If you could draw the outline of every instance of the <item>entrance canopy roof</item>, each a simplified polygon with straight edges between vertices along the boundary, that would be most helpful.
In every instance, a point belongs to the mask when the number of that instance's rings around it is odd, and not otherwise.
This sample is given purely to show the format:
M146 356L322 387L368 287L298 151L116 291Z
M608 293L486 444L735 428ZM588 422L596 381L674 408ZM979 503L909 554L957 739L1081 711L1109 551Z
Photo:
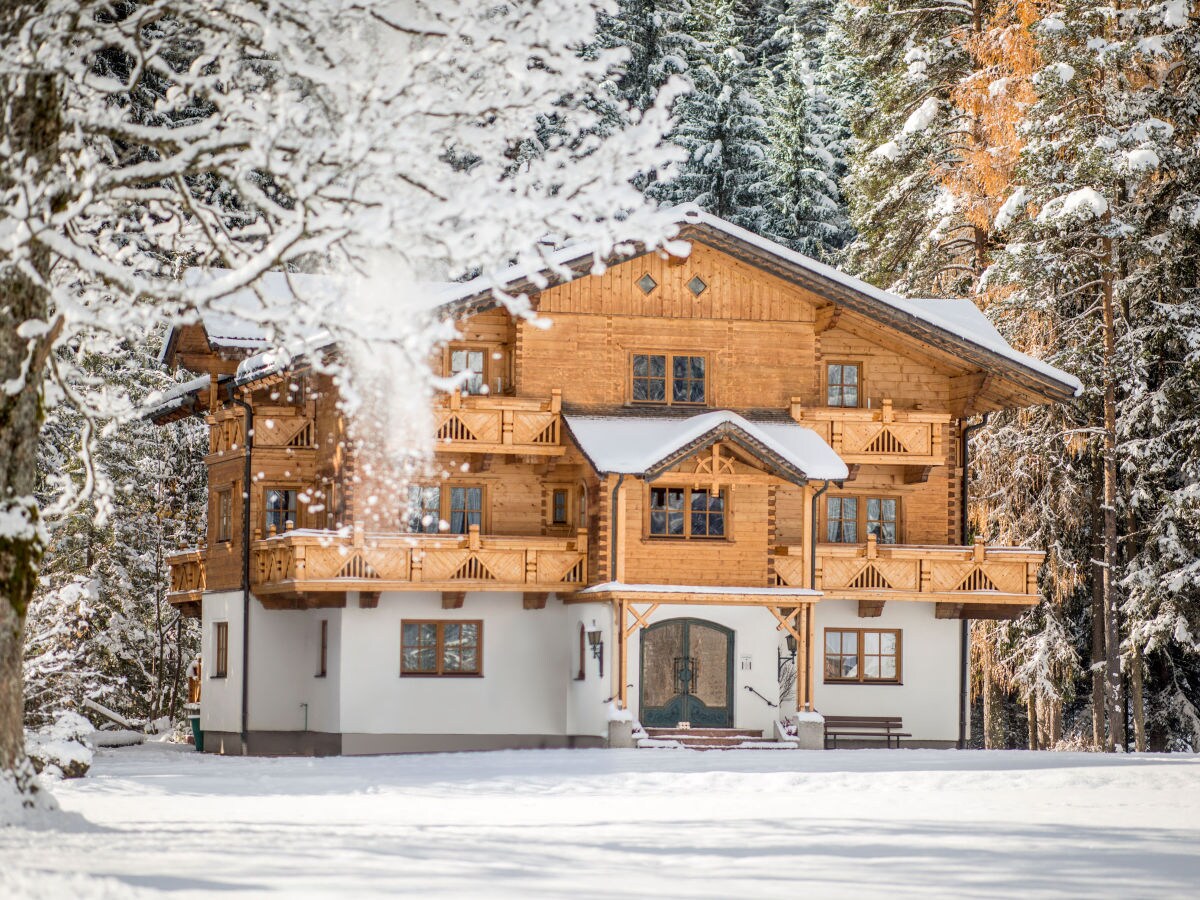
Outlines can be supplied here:
M838 481L849 477L847 466L821 436L811 429L798 424L777 422L752 422L733 412L723 410L699 414L686 419L650 417L642 415L614 416L569 415L564 418L577 444L599 474L629 474L652 478L684 459L719 441L729 441L768 465L779 476L790 481L825 480Z

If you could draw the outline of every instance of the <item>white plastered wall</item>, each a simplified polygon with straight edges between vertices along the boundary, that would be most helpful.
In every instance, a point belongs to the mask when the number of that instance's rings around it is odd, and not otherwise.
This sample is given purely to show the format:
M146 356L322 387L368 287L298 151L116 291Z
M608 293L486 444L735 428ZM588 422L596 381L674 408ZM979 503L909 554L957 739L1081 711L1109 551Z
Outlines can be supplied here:
M439 592L384 592L376 609L359 609L353 602L342 612L340 701L341 729L344 733L435 735L566 735L568 724L567 703L572 667L578 665L566 636L578 616L552 597L543 609L525 610L520 593L467 593L462 609L443 610ZM401 620L483 620L483 676L449 678L400 676Z
M912 741L956 741L958 734L959 670L959 645L960 621L951 619L935 619L933 603L893 601L886 603L881 616L874 618L858 618L856 601L825 599L815 605L815 670L814 702L818 711L829 715L902 716L906 732L912 733ZM838 627L853 629L901 629L901 684L824 684L824 629Z
M675 618L691 618L711 621L734 631L733 664L734 728L762 730L769 739L775 721L793 710L775 708L745 688L751 687L774 703L779 701L777 652L784 645L777 621L766 608L753 606L681 605L660 605L648 619L648 625ZM628 653L628 701L635 718L639 717L640 675L640 648L641 628L631 637Z
M583 735L608 738L608 703L612 694L613 679L611 674L616 663L616 645L612 628L614 619L611 605L606 603L585 603L565 606L565 630L563 639L569 649L570 667L566 676L567 694L567 733L571 735ZM586 632L599 630L602 642L601 659L597 659L585 638L583 653L583 678L579 679L580 626Z
M338 732L339 728L340 610L267 610L252 598L250 624L250 688L248 726L251 731L304 731L306 724L309 731ZM207 731L239 732L241 728L243 595L238 591L205 594L202 607L202 652L204 664L201 710L201 728ZM220 621L228 622L228 677L212 678L216 657L215 624ZM329 621L326 677L317 677L321 620Z

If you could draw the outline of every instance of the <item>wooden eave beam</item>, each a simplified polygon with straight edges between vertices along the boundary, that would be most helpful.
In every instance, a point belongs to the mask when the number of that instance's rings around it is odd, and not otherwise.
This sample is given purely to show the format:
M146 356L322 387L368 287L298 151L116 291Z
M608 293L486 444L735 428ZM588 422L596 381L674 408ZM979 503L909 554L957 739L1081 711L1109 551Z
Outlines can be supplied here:
M443 609L462 609L465 599L465 592L461 591L443 591L441 595L441 604Z

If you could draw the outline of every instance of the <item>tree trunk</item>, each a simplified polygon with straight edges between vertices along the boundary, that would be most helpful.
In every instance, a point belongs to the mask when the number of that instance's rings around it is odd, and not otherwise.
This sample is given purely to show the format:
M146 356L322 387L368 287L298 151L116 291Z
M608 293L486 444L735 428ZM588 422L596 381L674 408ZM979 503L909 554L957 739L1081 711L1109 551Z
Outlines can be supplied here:
M1133 650L1130 664L1131 670L1130 674L1133 709L1132 714L1135 733L1135 750L1140 753L1146 751L1147 745L1144 709L1144 702L1143 685L1144 679L1142 654L1140 648L1135 646Z
M1006 745L1004 713L1002 696L993 671L993 660L994 648L985 646L983 656L983 703L984 725L984 749L1003 749Z
M1101 574L1103 602L1105 655L1106 708L1109 725L1109 739L1105 749L1111 750L1125 745L1124 700L1120 661L1120 638L1118 624L1117 572L1119 563L1119 549L1117 519L1117 483L1118 479L1116 421L1116 341L1115 337L1113 243L1111 239L1104 238L1106 266L1103 278L1102 303L1104 350L1104 389L1103 412L1104 425L1103 480L1103 536L1104 554Z
M1028 735L1028 742L1029 750L1036 751L1040 749L1039 736L1039 728L1038 705L1036 695L1030 691L1027 701Z
M1096 572L1093 576L1091 613L1092 625L1091 665L1092 694L1093 746L1097 751L1106 748L1105 681L1104 675L1105 643L1102 578ZM1099 550L1098 544L1093 544L1093 550ZM1099 555L1093 552L1094 557Z
M1061 698L1056 698L1050 702L1049 713L1047 749L1055 749L1061 740L1062 736L1062 702Z
M26 611L34 591L44 543L34 492L36 481L36 456L42 417L41 396L42 371L55 331L35 337L21 337L17 330L26 322L48 323L49 295L27 272L10 269L0 276L0 382L11 386L0 392L0 519L6 523L0 542L0 773L25 771L23 720L23 646ZM0 113L3 117L6 152L35 178L56 160L60 126L58 88L52 76L0 72ZM20 6L0 12L0 40L11 40L24 15ZM34 271L45 276L50 270L49 253L37 244L27 249L27 262ZM0 177L0 196L15 186Z

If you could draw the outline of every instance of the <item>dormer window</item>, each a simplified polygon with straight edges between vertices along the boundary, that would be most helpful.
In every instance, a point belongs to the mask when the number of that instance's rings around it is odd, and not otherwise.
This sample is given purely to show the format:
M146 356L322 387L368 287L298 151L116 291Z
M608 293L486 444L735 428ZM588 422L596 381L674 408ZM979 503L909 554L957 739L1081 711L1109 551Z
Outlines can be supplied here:
M703 405L708 402L707 381L707 361L705 356L699 355L637 353L631 356L631 400L635 403L677 405Z

